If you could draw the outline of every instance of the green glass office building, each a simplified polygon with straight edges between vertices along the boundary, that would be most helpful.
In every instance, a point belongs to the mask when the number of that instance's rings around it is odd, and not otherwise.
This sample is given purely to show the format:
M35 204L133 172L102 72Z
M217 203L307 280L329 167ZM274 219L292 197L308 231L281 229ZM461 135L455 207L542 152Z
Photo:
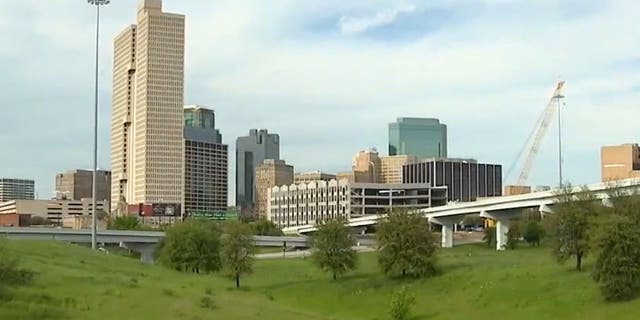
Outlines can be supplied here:
M422 158L447 157L447 127L437 119L429 118L398 118L397 121L389 124L389 146L388 153L390 156L397 155L413 155Z

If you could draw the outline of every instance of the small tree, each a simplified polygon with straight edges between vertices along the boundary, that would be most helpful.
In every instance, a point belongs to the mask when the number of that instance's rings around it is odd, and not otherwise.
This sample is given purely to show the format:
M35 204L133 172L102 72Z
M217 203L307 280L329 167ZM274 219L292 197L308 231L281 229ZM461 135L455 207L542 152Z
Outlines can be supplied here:
M283 234L282 230L273 222L266 219L259 219L259 220L251 224L253 231L253 235L270 236L282 236Z
M200 271L211 272L219 270L221 266L220 255L220 232L217 226L210 222L202 221L187 220L173 226L166 231L166 236L163 242L159 255L160 262L172 268L182 271L188 271L199 273Z
M221 255L224 268L227 274L235 279L236 284L236 288L240 288L240 276L252 273L253 257L253 234L249 225L238 221L231 221L226 226L225 233L222 237L222 250Z
M600 290L605 299L609 301L619 301L628 300L634 297L640 287L640 231L637 225L628 221L621 221L607 228L607 232L602 235L597 243L598 254L595 267L593 274L594 279L599 283Z
M352 232L343 220L332 220L320 225L317 232L311 237L312 259L323 271L330 272L334 280L340 275L355 268L357 256L356 252L353 248L356 242Z
M415 301L415 299L408 291L408 287L404 286L393 292L391 299L390 314L393 320L405 320L409 319L411 307Z
M519 241L522 236L521 228L520 226L521 222L519 221L513 221L509 228L508 232L506 234L507 240L506 245L506 249L510 249L511 250L516 249L518 241Z
M484 235L482 240L486 243L489 248L495 248L496 246L496 228L494 227L489 227L484 229Z
M108 229L115 230L136 230L140 228L140 223L138 217L133 215L122 215L124 216L119 216L108 221Z
M417 277L432 275L436 273L436 262L437 244L430 230L428 221L422 216L418 214L412 214L406 210L396 210L388 213L386 217L379 222L377 235L378 249L378 262L380 266L385 274L400 273L403 277L409 275Z
M531 246L539 246L543 233L542 227L538 221L532 219L528 221L525 225L523 233L523 237L526 242Z
M595 196L584 186L580 192L575 192L571 186L567 184L558 195L557 203L554 208L554 213L547 218L548 234L551 241L552 253L561 264L572 257L576 257L576 269L580 272L582 265L582 261L590 248L590 235L592 223L591 218L598 214L598 209Z

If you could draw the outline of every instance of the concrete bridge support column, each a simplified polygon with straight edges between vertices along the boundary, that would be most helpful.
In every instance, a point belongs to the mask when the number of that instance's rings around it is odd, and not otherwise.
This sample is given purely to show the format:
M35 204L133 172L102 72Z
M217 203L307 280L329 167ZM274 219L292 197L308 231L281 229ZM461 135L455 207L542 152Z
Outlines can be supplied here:
M445 217L429 218L429 222L438 224L442 226L441 241L441 248L449 248L453 247L453 242L454 226L462 220L464 216L452 216L450 217Z
M121 246L132 250L137 252L141 254L140 259L142 263L149 264L154 264L154 253L157 243L149 243L127 242L121 242Z
M544 205L540 205L538 210L540 214L542 220L543 218L544 220L545 215L554 213L553 212L553 209L548 206L543 204Z
M481 212L480 216L486 218L492 219L496 221L496 250L505 250L507 243L507 233L509 232L509 228L513 219L518 218L521 214L521 212L512 210L504 210L506 211L494 212L489 212L485 211Z

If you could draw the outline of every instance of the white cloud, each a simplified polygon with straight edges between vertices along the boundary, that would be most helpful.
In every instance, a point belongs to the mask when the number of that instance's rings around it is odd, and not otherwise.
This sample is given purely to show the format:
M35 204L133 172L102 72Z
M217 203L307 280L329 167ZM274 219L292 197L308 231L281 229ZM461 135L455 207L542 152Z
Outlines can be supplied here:
M339 21L338 24L342 33L352 35L362 33L366 31L390 24L396 20L400 14L413 12L416 10L416 6L409 4L401 4L392 8L383 9L370 16L342 16Z

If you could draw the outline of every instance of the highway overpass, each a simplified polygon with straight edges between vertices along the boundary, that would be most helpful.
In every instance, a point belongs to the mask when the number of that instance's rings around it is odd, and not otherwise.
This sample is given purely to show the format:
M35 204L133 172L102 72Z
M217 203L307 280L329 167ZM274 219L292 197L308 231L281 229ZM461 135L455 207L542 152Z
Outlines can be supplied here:
M416 211L425 216L431 222L442 226L442 232L441 247L453 247L453 236L454 224L460 223L466 214L478 214L483 217L495 220L497 233L496 249L502 250L506 242L506 234L513 219L518 218L525 210L534 209L544 214L553 213L553 206L557 201L558 189L553 190L517 195L489 198L472 202L462 202L441 206L422 209ZM609 198L609 193L613 189L623 192L640 192L640 179L635 178L618 181L614 184L602 183L591 184L586 186L599 199L603 200ZM350 219L348 224L352 227L364 227L376 224L385 215L372 215ZM295 233L304 234L318 230L315 225L300 226L284 228L285 233ZM583 191L581 186L576 186L571 191L572 195Z
M97 242L107 244L118 244L141 253L141 260L146 263L153 263L153 252L158 243L165 237L165 232L149 231L119 230L99 230L97 236ZM34 240L53 240L77 243L91 243L91 231L87 229L76 230L72 229L28 227L0 227L0 236L5 236L11 239ZM309 248L309 241L307 237L303 236L254 236L254 242L256 246L270 247Z

